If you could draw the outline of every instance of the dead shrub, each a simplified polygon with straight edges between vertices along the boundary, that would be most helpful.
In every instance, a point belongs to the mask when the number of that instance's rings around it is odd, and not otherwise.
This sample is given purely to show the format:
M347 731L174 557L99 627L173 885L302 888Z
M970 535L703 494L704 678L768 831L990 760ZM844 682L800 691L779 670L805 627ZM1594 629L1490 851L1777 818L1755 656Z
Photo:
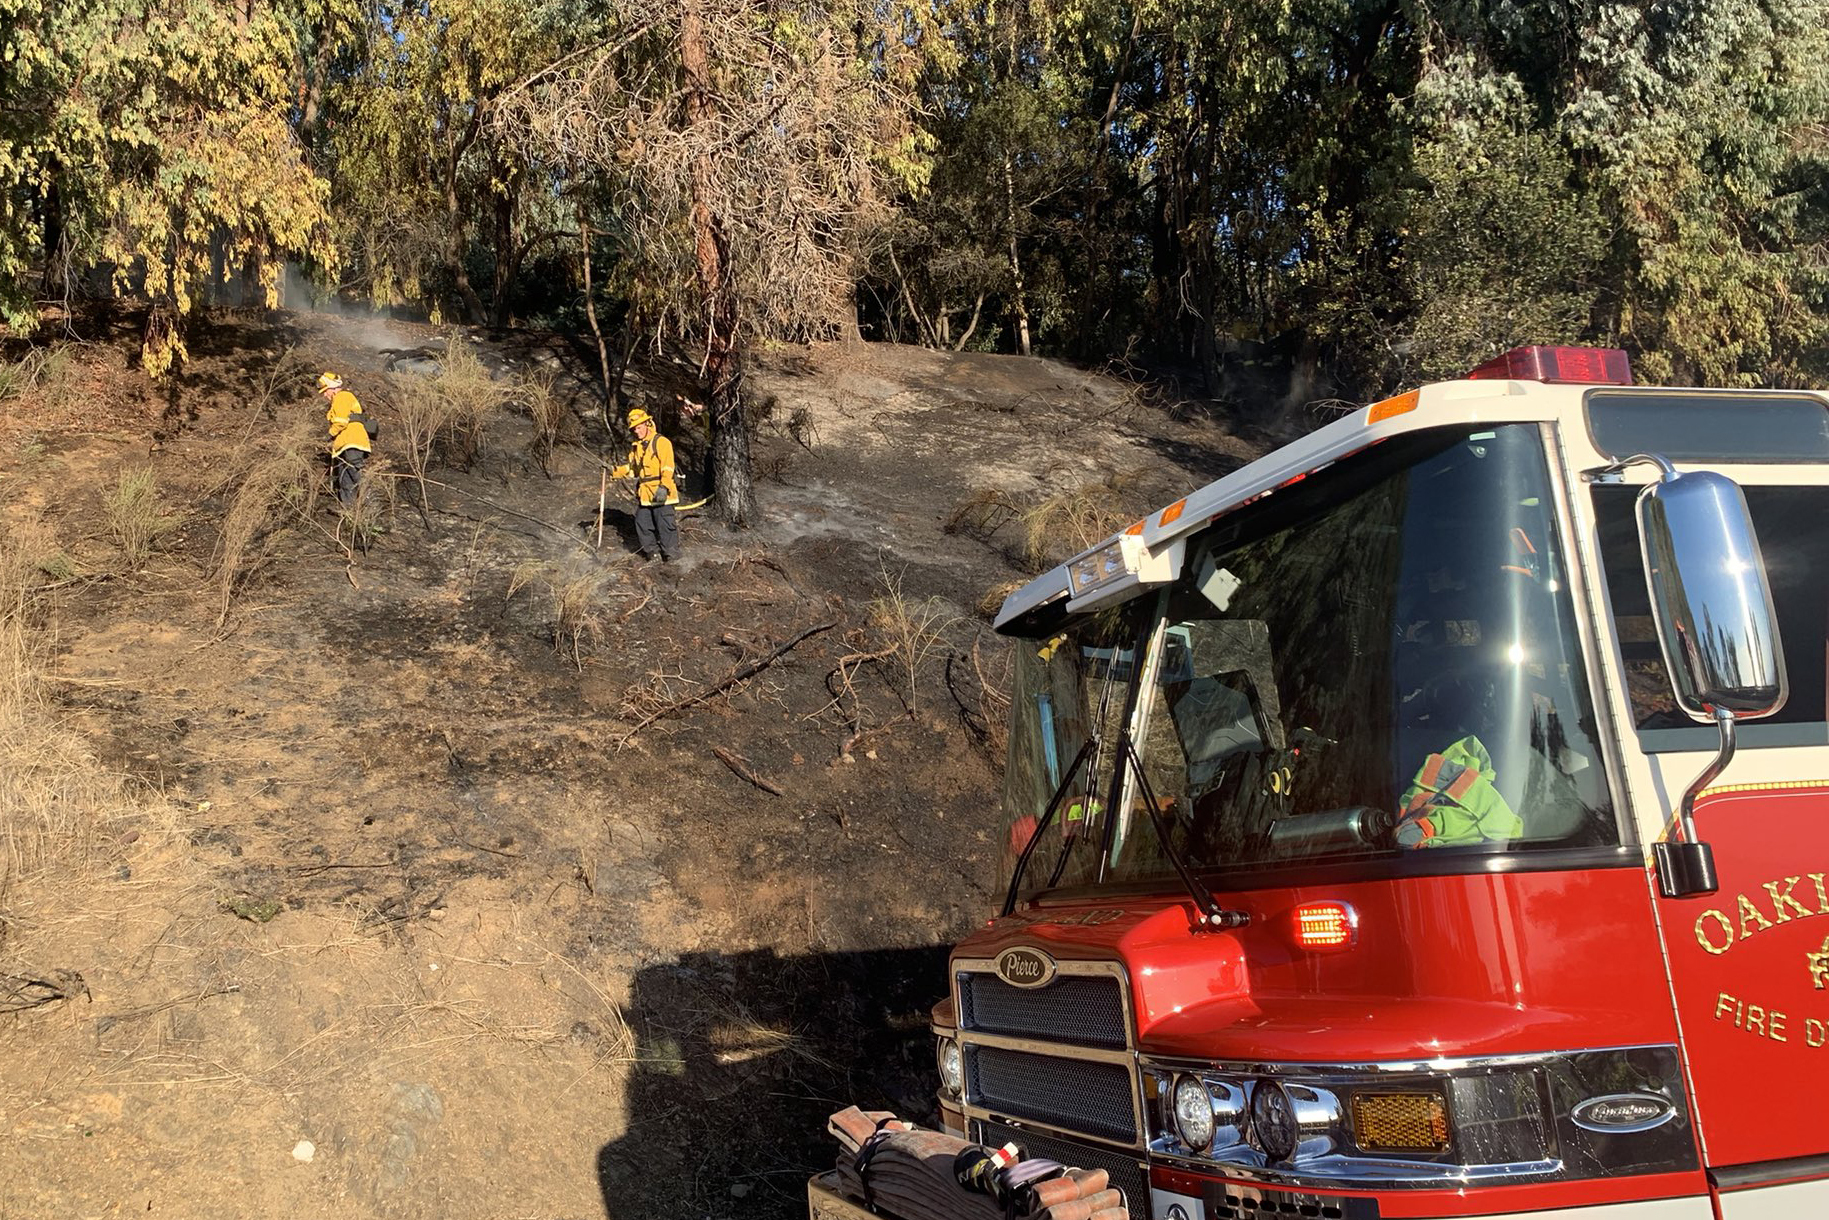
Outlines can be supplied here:
M165 514L160 498L156 476L149 467L123 473L114 487L103 495L103 514L108 530L121 550L128 571L138 571L146 562L159 539L176 528L178 520Z
M916 600L905 593L901 573L891 573L885 568L878 577L882 593L869 604L868 617L872 634L896 665L898 689L910 716L917 714L919 681L931 662L949 648L948 636L959 621L942 599L933 596Z

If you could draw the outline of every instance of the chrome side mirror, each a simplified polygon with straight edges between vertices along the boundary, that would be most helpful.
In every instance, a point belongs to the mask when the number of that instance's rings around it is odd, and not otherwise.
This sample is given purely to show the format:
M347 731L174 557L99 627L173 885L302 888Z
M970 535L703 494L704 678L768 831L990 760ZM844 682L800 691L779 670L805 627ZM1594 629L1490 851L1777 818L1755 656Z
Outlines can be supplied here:
M1717 724L1721 743L1715 760L1688 786L1670 824L1653 849L1662 894L1670 899L1716 893L1718 880L1710 846L1698 840L1693 814L1696 796L1726 768L1734 753L1736 720L1769 716L1781 709L1789 692L1766 571L1742 491L1732 480L1710 471L1679 473L1663 456L1640 453L1593 473L1614 474L1628 466L1645 461L1659 466L1661 478L1641 491L1635 507L1650 602L1666 667L1680 706L1694 719ZM1680 822L1681 840L1670 833Z
M1739 720L1769 716L1781 709L1789 692L1767 576L1743 493L1731 479L1709 471L1678 473L1659 457L1663 472L1659 481L1646 487L1636 500L1637 520L1651 604L1668 673L1682 709L1698 722L1716 722L1724 712Z

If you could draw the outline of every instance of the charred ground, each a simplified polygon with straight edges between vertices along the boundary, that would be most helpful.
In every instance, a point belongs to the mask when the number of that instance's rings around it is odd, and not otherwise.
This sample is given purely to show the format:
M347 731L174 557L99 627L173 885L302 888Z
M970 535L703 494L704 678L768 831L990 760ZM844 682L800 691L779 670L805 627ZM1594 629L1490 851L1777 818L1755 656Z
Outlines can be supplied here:
M103 796L51 795L40 811L91 810L64 831L15 811L0 914L0 1072L0 1216L124 1214L519 1217L796 1215L803 1175L826 1156L822 1115L856 1097L923 1111L932 1088L924 1012L944 984L944 943L985 913L993 885L1004 648L988 633L986 606L1073 539L1231 469L1254 447L1204 417L1178 417L1126 383L1044 361L861 345L768 353L752 376L765 520L740 534L688 514L682 566L641 565L614 490L603 550L593 546L600 455L620 451L585 383L586 355L547 335L478 335L474 349L501 388L470 463L432 470L425 522L400 455L401 352L442 352L446 334L404 324L273 313L217 319L176 384L155 391L130 366L131 332L101 320L5 404L0 469L9 546L26 555L31 696L8 725L10 759L87 777ZM284 491L238 551L235 514L254 472L318 427L311 376L340 368L380 423L374 533L359 546L327 503ZM703 446L673 407L693 368L655 355L636 368L627 390L659 413L694 468ZM147 469L158 486L156 542L136 568L115 531L122 475ZM515 383L545 372L568 407L567 438L544 461ZM814 629L747 680L714 688Z

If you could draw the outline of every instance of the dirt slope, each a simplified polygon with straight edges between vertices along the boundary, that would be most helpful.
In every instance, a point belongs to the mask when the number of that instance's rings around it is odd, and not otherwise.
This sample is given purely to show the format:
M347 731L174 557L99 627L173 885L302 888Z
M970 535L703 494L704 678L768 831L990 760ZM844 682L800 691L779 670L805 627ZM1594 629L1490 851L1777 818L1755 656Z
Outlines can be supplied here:
M214 580L225 517L250 463L297 422L322 415L304 371L340 367L380 421L380 454L400 443L383 353L436 338L423 327L278 314L217 325L175 394L151 394L116 339L79 346L53 392L11 401L0 427L0 510L10 530L51 531L63 557L39 571L36 625L57 729L140 785L90 821L79 852L10 859L0 891L0 982L55 981L67 997L0 1016L0 1218L137 1214L505 1217L794 1216L804 1175L823 1157L822 1114L856 1096L923 1113L933 1086L923 1013L944 985L944 943L985 912L994 882L995 692L1005 658L978 609L988 590L1023 577L1013 506L1106 478L1140 511L1236 465L1247 447L1208 423L1174 421L1113 382L1053 363L870 346L775 353L751 377L755 402L772 404L757 444L765 520L738 534L689 515L686 563L663 571L636 562L626 512L612 511L603 551L591 546L600 453L617 450L584 398L581 443L558 450L546 476L527 453L532 426L508 406L492 412L478 465L434 472L429 528L408 489L370 550L345 554L327 506L266 539L266 559L225 602ZM103 500L123 472L149 465L175 526L140 572L124 571ZM493 367L583 375L579 351L523 334L481 344ZM833 677L843 658L894 647L880 605L889 591L938 632L910 675L907 648ZM689 458L703 446L670 407L690 368L656 359L630 383L636 401L658 407ZM819 629L753 678L633 733L643 719L812 629ZM554 650L556 601L569 588L588 606L576 656ZM750 786L712 752L727 749L783 795Z

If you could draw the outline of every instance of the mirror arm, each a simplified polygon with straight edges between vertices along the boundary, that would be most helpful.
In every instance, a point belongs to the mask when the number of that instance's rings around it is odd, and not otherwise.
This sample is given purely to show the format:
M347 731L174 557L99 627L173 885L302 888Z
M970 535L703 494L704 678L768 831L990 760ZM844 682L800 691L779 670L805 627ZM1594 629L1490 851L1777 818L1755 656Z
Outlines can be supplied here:
M1736 721L1733 712L1717 708L1715 712L1717 726L1720 732L1720 746L1716 757L1688 787L1681 800L1678 811L1666 828L1666 836L1680 822L1683 842L1694 843L1699 841L1693 818L1693 809L1697 796L1726 769L1736 752Z
M1582 479L1589 483L1611 483L1621 481L1620 477L1627 468L1640 463L1656 465L1659 469L1660 480L1668 480L1676 475L1675 466L1666 458L1656 453L1642 453L1615 460L1608 464L1581 472Z
M1695 799L1728 765L1736 752L1735 713L1716 707L1715 714L1721 741L1717 756L1687 788L1661 839L1653 845L1653 854L1661 895L1667 898L1688 898L1716 893L1719 886L1711 845L1699 840L1693 817ZM1682 840L1673 839L1672 834L1680 825Z

